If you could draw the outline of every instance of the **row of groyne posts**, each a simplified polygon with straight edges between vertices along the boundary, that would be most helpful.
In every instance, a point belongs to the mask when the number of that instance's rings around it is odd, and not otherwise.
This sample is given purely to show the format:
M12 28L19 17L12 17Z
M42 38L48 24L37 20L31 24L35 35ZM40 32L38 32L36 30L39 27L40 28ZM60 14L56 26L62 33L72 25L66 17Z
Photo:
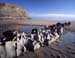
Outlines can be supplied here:
M3 50L4 53L4 55L3 54L2 55L0 54L0 57L2 58L2 57L6 57L7 56L9 58L10 57L20 56L20 55L23 55L28 50L28 51L33 51L33 52L39 49L40 47L49 46L50 44L60 37L60 35L62 35L64 31L65 28L68 27L71 23L70 22L66 22L66 23L57 23L52 25L45 26L43 28L40 27L40 28L33 28L32 31L29 33L22 32L20 33L18 31L7 30L7 31L3 32L4 38L0 39L0 47L2 47L2 48L0 48L1 51ZM5 48L3 49L3 45ZM4 50L7 50L4 52ZM5 53L6 53L6 56L5 56Z

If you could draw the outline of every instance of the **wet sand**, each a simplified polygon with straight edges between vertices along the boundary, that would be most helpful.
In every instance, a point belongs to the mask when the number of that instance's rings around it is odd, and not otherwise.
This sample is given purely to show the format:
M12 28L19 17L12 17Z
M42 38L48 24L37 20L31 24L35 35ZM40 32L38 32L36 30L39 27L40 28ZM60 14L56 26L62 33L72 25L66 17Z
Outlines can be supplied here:
M49 46L43 47L38 50L34 52L27 51L23 56L17 57L20 58L75 58L75 33L73 32L67 31L66 30L62 36L61 34L61 37L54 42Z
M74 34L75 30L74 26L75 28L75 23L73 22L71 26L66 30L65 31L63 35L61 35L61 37L54 42L49 46L43 47L38 50L34 52L27 51L26 53L23 53L25 54L16 58L75 58L75 32Z
M66 29L63 35L61 35L61 37L50 45L50 46L40 48L40 49L34 52L31 52L27 51L23 56L17 57L20 58L75 58L75 32L74 34L75 30L75 27L74 29L75 24L73 21L72 24L67 30Z
M71 24L67 30L69 30L71 32L75 32L75 21L72 21Z

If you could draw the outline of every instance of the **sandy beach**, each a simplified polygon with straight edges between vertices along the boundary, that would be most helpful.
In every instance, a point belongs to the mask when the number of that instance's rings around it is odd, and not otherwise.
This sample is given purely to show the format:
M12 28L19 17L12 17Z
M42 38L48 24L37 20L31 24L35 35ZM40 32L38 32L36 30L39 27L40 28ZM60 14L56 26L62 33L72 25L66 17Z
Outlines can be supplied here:
M62 36L54 42L49 46L43 47L38 50L34 52L27 51L23 56L17 57L20 58L75 58L75 40L74 42L75 38L75 34L74 31L75 31L74 27L74 23L73 22L69 29L65 30L63 34L64 35L60 35Z
M42 47L39 49L33 52L26 50L26 52L22 55L18 57L15 58L75 58L75 0L34 0L36 1L32 0L15 0L17 1L13 0L14 1L8 0L0 0L0 41L2 46L2 43L6 45L6 43L11 42L13 41L11 41L14 36L15 39L13 40L17 42L19 41L21 48L24 48L24 45L27 45L29 49L30 43L32 47L31 48L35 47L37 48L36 46L39 46L38 44L36 45L37 42L41 43L42 43L43 42L41 41L48 42L44 44L46 45L51 39L55 40L59 35L58 34L63 33L57 40L53 42L48 46L46 46ZM42 33L38 32L40 36L40 40L38 42L37 39L38 38L33 38L34 35L31 36L30 32L32 33L31 31L34 25L35 29L35 34L36 32L36 27L37 29L36 25L37 26L42 28L43 26L47 26L49 25L51 30L46 30L49 32L47 32L42 29L46 34L47 33L48 36L46 36L43 34L42 30L41 32ZM12 32L6 32L6 35L3 35L5 31L8 31L6 30L12 31L19 31L16 33L17 35L17 37L12 35L13 33L11 34L7 34ZM18 32L20 33L23 32L30 34L25 37L26 34L22 34L23 36L22 35L22 39L21 41L21 36L18 36ZM12 44L7 46L8 47L7 50L11 52L9 54L13 53L13 54L17 55L16 54L12 52L11 53L12 49L10 51L9 47L10 48L9 46L12 46L13 48ZM63 26L64 26L63 24L65 24L64 33L63 30L63 28L61 28L61 32L60 31L60 27ZM19 46L18 43L14 43L15 47ZM0 54L0 57L0 58L4 58L2 57L1 56L5 56ZM53 37L49 34L51 34L51 32L54 37ZM53 24L57 24L57 28L55 25ZM58 33L57 36L56 34L56 30L57 32ZM69 27L70 22L72 23ZM46 39L41 39L44 38L44 35ZM32 37L28 39L29 36ZM5 57L8 58L12 58L10 57ZM64 23L62 24L60 25L60 23ZM47 29L49 28L45 28L43 29ZM6 51L6 47L5 45L5 49ZM25 41L23 40L24 38L25 40ZM1 51L3 50L4 52L3 48ZM22 49L18 50L21 51L21 50ZM31 39L33 40L28 40ZM34 40L36 41L31 41ZM67 21L71 21L69 22ZM17 39L18 37L18 41ZM40 47L41 45L44 46L41 44ZM7 52L6 54L8 54ZM51 26L52 25L54 26ZM29 27L30 26L32 27ZM26 29L27 28L29 29ZM41 29L39 30L40 31ZM24 42L26 43L23 43ZM34 44L35 42L35 45ZM15 49L14 50L15 52Z
M75 58L75 40L74 42L75 38L75 32L74 34L75 30L74 26L75 28L75 24L73 21L71 25L71 26L64 31L63 35L61 35L59 39L58 39L49 46L43 47L38 50L34 52L26 51L28 52L24 53L24 55L17 57L20 58Z

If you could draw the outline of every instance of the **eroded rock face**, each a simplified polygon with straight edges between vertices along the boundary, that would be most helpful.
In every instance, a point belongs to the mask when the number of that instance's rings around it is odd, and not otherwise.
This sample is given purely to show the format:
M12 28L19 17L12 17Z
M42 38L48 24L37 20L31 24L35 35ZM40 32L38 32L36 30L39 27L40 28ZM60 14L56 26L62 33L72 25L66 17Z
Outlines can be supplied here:
M24 10L17 6L18 5L4 3L0 3L0 20L6 19L7 21L7 19L14 20L14 19L21 20L25 19L25 21L27 17L28 19L28 15L27 11ZM10 25L0 25L0 38L2 36L2 32L3 32L9 29L14 30L19 30L25 26L17 25L12 25L14 24ZM6 24L8 24L7 22Z
M0 3L0 17L11 17L22 18L26 18L28 15L26 11L13 4L10 4Z

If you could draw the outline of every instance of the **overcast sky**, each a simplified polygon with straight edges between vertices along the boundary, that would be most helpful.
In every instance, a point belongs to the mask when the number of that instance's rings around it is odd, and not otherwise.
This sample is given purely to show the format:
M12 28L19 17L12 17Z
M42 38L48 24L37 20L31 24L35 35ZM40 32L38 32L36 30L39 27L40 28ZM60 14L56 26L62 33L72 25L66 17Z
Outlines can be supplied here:
M42 19L47 20L75 20L75 0L0 0L0 2L3 2L16 4L20 6L22 8L28 11L29 15L32 19L40 19L44 20Z

